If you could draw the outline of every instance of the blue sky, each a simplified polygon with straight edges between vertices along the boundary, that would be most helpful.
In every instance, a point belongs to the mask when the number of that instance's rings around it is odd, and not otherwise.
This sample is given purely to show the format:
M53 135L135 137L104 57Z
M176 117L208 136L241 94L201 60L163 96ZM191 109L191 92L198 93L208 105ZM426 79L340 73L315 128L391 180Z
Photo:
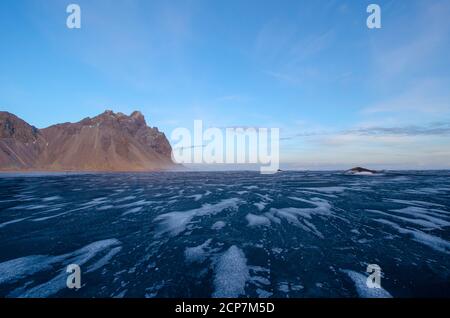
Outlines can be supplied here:
M192 127L194 119L202 119L205 126L218 127L238 126L277 127L281 129L281 150L282 166L300 169L329 169L360 165L376 168L450 168L450 1L429 0L417 1L295 0L167 1L71 0L5 0L0 2L0 109L9 111L40 128L61 122L76 121L110 109L127 113L140 109L151 126L157 126L168 135L176 127ZM66 29L66 6L71 3L79 4L82 11L82 28L77 30ZM379 4L382 11L382 29L370 30L366 27L366 6L371 3Z

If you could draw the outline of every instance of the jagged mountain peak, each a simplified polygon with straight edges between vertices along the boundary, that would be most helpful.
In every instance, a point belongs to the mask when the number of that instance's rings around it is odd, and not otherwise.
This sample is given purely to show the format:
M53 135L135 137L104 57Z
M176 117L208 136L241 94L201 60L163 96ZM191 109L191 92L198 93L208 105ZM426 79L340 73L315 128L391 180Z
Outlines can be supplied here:
M115 113L114 111L110 110L105 110L104 112L92 118L88 117L79 122L79 123L83 124L88 125L99 123L119 123L120 125L135 124L139 126L146 125L146 121L144 115L139 111L134 111L129 115L123 114L125 113L119 112Z
M0 138L15 138L20 141L25 143L34 141L38 138L39 130L35 127L29 124L15 115L9 112L4 111L0 111Z

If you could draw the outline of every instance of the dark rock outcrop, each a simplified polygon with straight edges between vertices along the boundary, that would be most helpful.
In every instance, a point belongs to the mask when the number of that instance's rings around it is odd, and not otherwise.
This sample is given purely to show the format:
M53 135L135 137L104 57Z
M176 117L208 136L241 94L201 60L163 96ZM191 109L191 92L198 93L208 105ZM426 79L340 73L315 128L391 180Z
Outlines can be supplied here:
M353 168L347 171L362 173L360 172L363 172L376 173L377 171L364 168L360 167L357 167Z
M54 125L43 129L38 129L28 124L14 115L6 112L0 112L0 170L32 170L55 171L148 171L168 169L174 166L171 156L172 150L170 145L164 134L156 128L148 127L144 117L140 112L136 111L129 116L111 111L107 111L93 118L86 118L76 123L66 123Z
M357 167L350 169L345 172L347 174L380 174L384 172L385 171L382 171L372 170L360 167Z

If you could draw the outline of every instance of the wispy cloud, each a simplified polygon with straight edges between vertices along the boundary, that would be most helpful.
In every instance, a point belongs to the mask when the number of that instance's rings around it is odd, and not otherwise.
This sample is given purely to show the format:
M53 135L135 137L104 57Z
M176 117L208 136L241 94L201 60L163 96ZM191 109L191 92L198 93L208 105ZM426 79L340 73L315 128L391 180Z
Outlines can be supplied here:
M301 23L287 23L284 21L275 19L263 25L256 38L254 48L254 53L256 58L259 62L264 73L281 82L298 85L312 78L316 79L319 77L318 70L312 62L317 56L331 47L336 37L335 32L333 28L327 28L313 32L305 32Z
M374 64L374 74L383 82L390 80L396 80L398 77L406 74L417 73L440 60L435 57L441 52L441 48L448 44L448 40L450 35L450 21L448 17L450 13L450 3L447 1L423 1L418 4L413 2L407 5L413 6L417 6L416 12L414 17L408 16L400 16L390 20L390 24L384 26L385 29L389 28L389 32L385 32L383 36L373 37L372 48L372 52ZM402 31L402 37L398 37L398 31Z
M363 109L361 113L365 114L403 112L412 111L418 113L431 115L436 114L450 113L450 94L447 88L450 83L447 79L427 79L419 81L415 83L403 92L395 96L376 103ZM411 117L411 112L406 114Z
M352 136L370 136L375 137L398 136L450 136L450 122L434 122L424 125L412 125L397 127L383 127L379 126L365 127L344 130L334 131L306 131L297 133L293 135L283 137L282 140L290 140L303 137L326 136L348 136L349 139Z
M450 135L450 122L434 122L424 126L413 125L401 127L377 127L361 128L345 131L341 132L345 134L350 134L372 136L392 135L413 136L443 136Z
M193 18L196 7L191 3L178 2L129 0L125 1L103 0L94 1L81 0L77 2L82 9L83 28L76 32L71 32L60 23L61 13L65 11L65 4L54 1L31 1L34 15L40 18L31 18L36 27L54 47L62 53L80 61L93 70L98 77L124 84L141 91L150 91L165 90L172 86L175 78L182 82L187 81L183 73L183 63L185 50L193 37ZM189 75L189 79L195 78Z
M218 97L213 101L216 102L241 102L249 100L249 97L247 96L235 94L236 95L227 95Z

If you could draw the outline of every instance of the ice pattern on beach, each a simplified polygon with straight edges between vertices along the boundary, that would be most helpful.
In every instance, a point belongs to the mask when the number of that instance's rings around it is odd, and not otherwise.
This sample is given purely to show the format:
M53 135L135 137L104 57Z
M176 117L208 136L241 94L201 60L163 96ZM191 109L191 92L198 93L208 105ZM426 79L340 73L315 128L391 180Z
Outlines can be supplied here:
M110 239L92 243L76 251L60 255L53 256L49 255L32 255L10 260L0 263L0 285L17 285L17 283L27 278L32 280L19 284L21 285L6 296L15 297L47 297L55 294L66 287L66 269L69 264L74 264L82 266L94 259L98 255L106 251L105 255L87 266L86 273L95 271L106 265L114 255L121 251L120 242L115 239ZM47 281L31 287L33 275L42 272L49 272L50 270L56 273L55 277ZM27 288L22 287L27 285Z
M379 297L450 296L450 173L445 171L433 172L386 173L378 177L345 175L338 172L285 172L274 175L262 175L256 172L176 172L137 174L41 174L37 176L17 175L0 176L0 296L5 297ZM382 290L368 290L365 286L367 264L378 264L383 271ZM66 265L77 262L82 272L82 288L77 291L66 288Z

